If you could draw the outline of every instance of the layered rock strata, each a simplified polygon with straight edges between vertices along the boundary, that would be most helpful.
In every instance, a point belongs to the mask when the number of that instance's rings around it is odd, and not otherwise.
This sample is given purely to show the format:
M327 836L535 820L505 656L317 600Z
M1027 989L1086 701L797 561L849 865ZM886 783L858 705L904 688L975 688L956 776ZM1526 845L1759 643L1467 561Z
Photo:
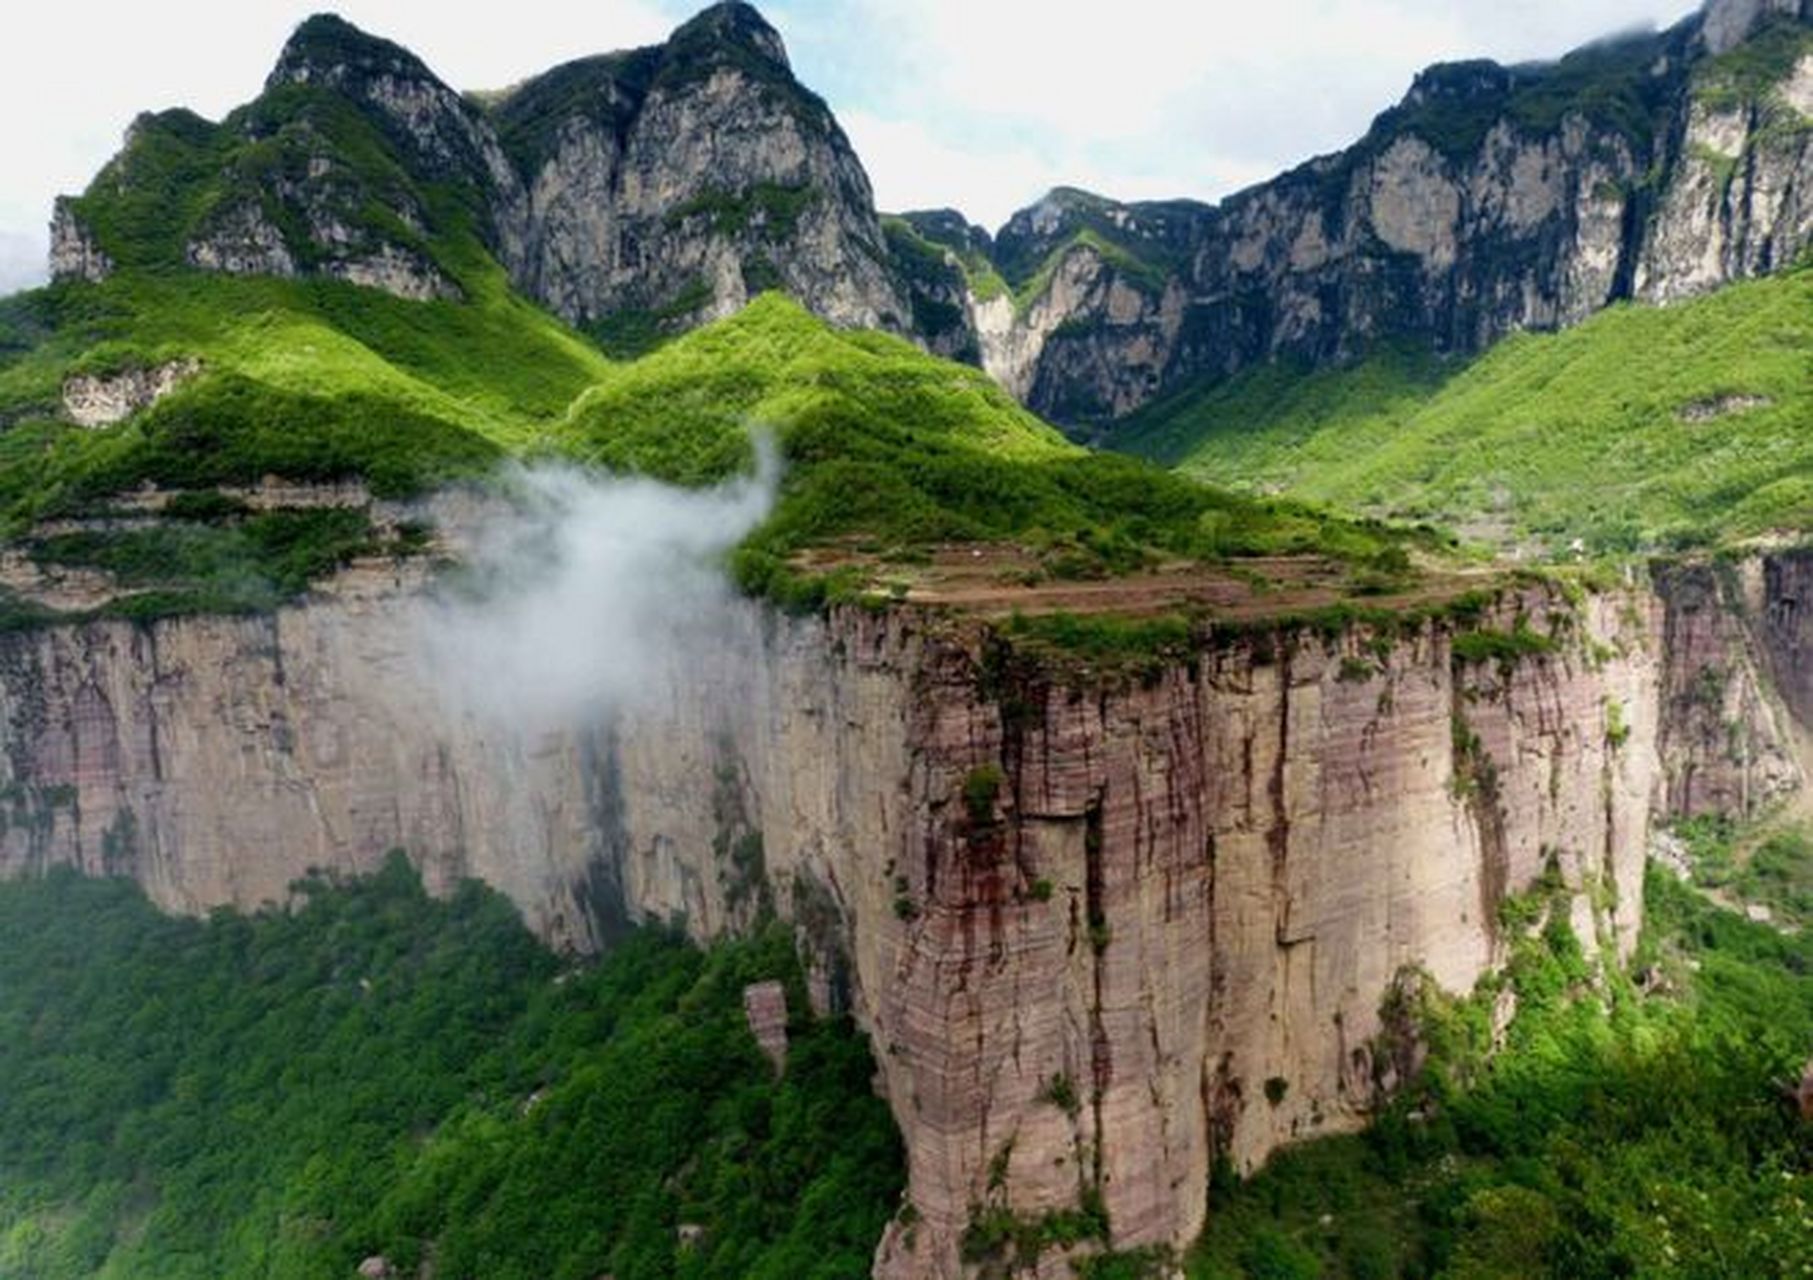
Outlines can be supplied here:
M701 939L748 927L767 908L793 921L811 961L815 1004L852 1010L869 1032L909 1152L911 1203L877 1253L878 1275L957 1276L962 1235L978 1213L1037 1216L1099 1205L1118 1245L1184 1244L1206 1220L1208 1168L1219 1154L1248 1169L1283 1141L1358 1124L1388 1072L1370 1058L1382 994L1410 967L1460 991L1503 955L1496 906L1554 865L1577 891L1575 927L1588 944L1622 952L1635 937L1651 805L1679 775L1678 682L1692 678L1699 611L1677 591L1616 593L1571 606L1539 590L1509 597L1468 627L1555 635L1556 652L1475 664L1455 655L1456 624L1429 623L1403 636L1254 632L1133 678L1092 677L1018 654L966 626L903 609L798 621L743 608L724 647L657 678L663 697L579 728L508 728L476 717L423 682L406 587L368 571L361 588L266 618L94 623L0 637L0 871L21 875L58 863L135 878L173 910L280 902L306 869L364 870L402 846L436 888L477 875L515 899L531 926L556 945L591 951L634 920L680 920ZM1779 557L1758 573L1770 651L1789 670L1807 642L1805 558Z

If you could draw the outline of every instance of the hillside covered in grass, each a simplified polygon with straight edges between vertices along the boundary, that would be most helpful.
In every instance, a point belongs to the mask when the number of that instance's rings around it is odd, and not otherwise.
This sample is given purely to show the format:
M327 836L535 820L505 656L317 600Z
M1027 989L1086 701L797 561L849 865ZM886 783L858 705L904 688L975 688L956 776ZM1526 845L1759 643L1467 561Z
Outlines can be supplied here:
M1311 371L1277 364L1170 398L1139 413L1113 432L1112 444L1210 482L1332 503L1387 517L1448 522L1490 542L1563 550L1577 537L1594 553L1725 543L1813 528L1813 272L1799 271L1730 287L1708 297L1666 308L1618 306L1560 334L1514 336L1467 364L1387 350L1351 367Z
M65 875L0 885L0 1272L13 1280L259 1276L343 1280L376 1255L407 1275L533 1280L796 1277L835 1280L862 1274L903 1183L901 1148L885 1104L871 1092L868 1047L847 1022L813 1020L787 931L702 952L656 931L633 936L596 965L574 969L536 943L503 898L471 882L445 901L430 900L400 854L376 877L344 884L308 883L300 910L194 920L162 917L132 885ZM745 1024L743 985L773 977L787 983L793 1015L786 1073L778 1081Z
M749 464L752 430L774 432L788 467L777 509L739 553L738 571L751 589L764 590L801 549L839 543L904 554L945 541L1015 541L1027 544L1055 571L1084 576L1132 572L1167 558L1209 559L1280 554L1328 555L1355 565L1407 569L1406 535L1286 503L1259 502L1171 475L1151 465L1082 449L1033 416L978 370L928 357L903 339L831 330L779 295L766 295L741 313L614 371L577 401L559 436L562 449L608 470L640 472L685 485L713 481Z
M349 558L422 546L420 534L381 533L358 511L252 511L245 490L268 478L309 486L361 482L375 499L408 500L450 482L484 482L508 459L558 458L688 485L710 484L752 464L755 435L776 437L787 469L778 508L737 559L748 589L812 600L825 584L800 581L789 560L805 548L854 543L899 554L947 540L1020 540L1063 574L1127 573L1166 559L1304 553L1403 572L1404 536L1298 507L1231 495L1126 458L1085 452L1023 409L978 370L931 357L900 338L833 329L781 295L764 295L739 314L628 362L614 362L588 340L510 292L497 273L470 275L463 300L410 301L338 281L240 278L177 270L120 272L102 284L66 282L0 303L0 514L0 525L45 569L100 569L122 594L115 607L136 614L271 607ZM59 401L68 378L158 367L175 360L193 370L172 392L114 426L76 426ZM146 491L160 501L148 523Z

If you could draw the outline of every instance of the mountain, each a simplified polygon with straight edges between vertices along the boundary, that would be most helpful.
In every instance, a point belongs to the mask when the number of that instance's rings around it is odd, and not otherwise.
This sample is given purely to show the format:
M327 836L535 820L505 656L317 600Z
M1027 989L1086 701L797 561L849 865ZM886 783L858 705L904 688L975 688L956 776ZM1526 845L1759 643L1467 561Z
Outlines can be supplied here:
M865 172L826 105L793 77L780 36L747 4L717 4L680 27L664 45L570 62L499 95L461 97L406 51L325 15L299 27L258 99L215 126L183 111L144 117L86 194L57 204L52 267L57 278L98 279L115 267L193 266L239 274L335 276L413 298L462 296L487 261L499 263L514 287L620 351L635 352L779 287L834 324L908 333L936 353L979 364L1038 414L1073 427L1104 427L1157 398L1281 358L1319 366L1347 363L1392 340L1446 353L1477 353L1511 332L1571 327L1617 300L1669 303L1795 263L1813 236L1813 32L1803 0L1711 0L1703 12L1664 32L1614 38L1545 64L1454 63L1429 68L1355 145L1211 205L1186 200L1126 204L1070 188L1055 190L991 235L951 210L879 217Z
M1324 502L1386 518L1443 522L1495 547L1541 558L1579 549L1593 555L1641 553L1792 539L1813 526L1813 438L1805 429L1813 404L1806 363L1813 348L1813 272L1793 269L1664 307L1619 304L1563 332L1512 336L1473 359L1447 358L1396 343L1352 364L1315 368L1298 359L1274 362L1158 399L1115 426L1115 445L1216 483Z
M567 319L621 345L642 348L662 334L728 314L761 290L781 287L836 324L899 330L907 327L866 176L825 104L793 80L779 35L748 5L727 2L704 10L661 46L575 61L483 101L462 97L407 51L326 14L304 21L284 48L259 98L215 125L181 110L139 118L119 153L81 197L58 201L53 228L52 276L98 280L116 268L163 269L184 265L231 274L339 278L415 299L463 297L492 261L503 266L513 286Z
M716 5L658 47L577 62L499 96L460 96L406 51L325 16L299 27L260 98L216 124L179 111L145 118L87 192L58 206L56 282L0 304L0 878L51 882L0 896L0 937L34 981L4 984L0 1273L369 1275L811 1275L953 1280L1012 1275L1170 1276L1205 1225L1244 1221L1233 1264L1249 1274L1638 1274L1793 1267L1805 1254L1804 1128L1777 1094L1813 1023L1803 944L1654 886L1673 822L1726 843L1807 793L1813 553L1772 539L1700 561L1513 569L1456 555L1447 535L1224 488L1069 440L1015 395L1081 420L1133 410L1140 444L1171 462L1250 414L1254 455L1234 477L1390 505L1373 488L1410 487L1413 514L1452 514L1506 489L1529 536L1560 512L1647 540L1774 532L1803 492L1807 275L1779 269L1797 237L1799 8L1722 0L1689 24L1535 68L1439 68L1358 147L1223 203L1125 205L1064 189L990 234L952 210L877 217L855 157L752 9ZM785 463L772 511L727 557L739 585L631 662L592 615L571 619L582 660L636 681L637 699L570 706L554 727L510 695L564 644L446 674L412 640L445 632L478 521L506 504L499 463L534 458L699 487L746 470L764 430ZM1744 122L1729 175L1743 218L1677 219L1705 156L1683 132L1695 114ZM1805 850L1726 869L1802 921ZM118 886L82 887L56 869L130 879L170 913L261 912L160 928ZM94 942L76 1010L34 962ZM1253 1174L1276 1151L1319 1138L1303 1187ZM1663 309L1603 302L1684 293L1749 272L1771 275ZM486 685L503 715L450 708L448 684ZM636 925L665 925L718 955L648 941ZM637 620L584 574L586 604ZM583 960L631 938L626 971ZM544 953L468 877L503 893Z
M1358 143L1210 206L1187 201L1126 204L1064 188L1018 214L994 237L990 263L1010 289L1004 295L988 280L970 291L966 313L986 367L1030 406L1059 423L1101 426L1187 384L1211 382L1278 358L1319 366L1346 363L1393 339L1436 352L1477 353L1511 332L1571 327L1616 300L1669 303L1795 263L1813 237L1813 10L1795 0L1712 0L1704 11L1667 31L1587 45L1557 62L1507 67L1477 61L1431 67Z

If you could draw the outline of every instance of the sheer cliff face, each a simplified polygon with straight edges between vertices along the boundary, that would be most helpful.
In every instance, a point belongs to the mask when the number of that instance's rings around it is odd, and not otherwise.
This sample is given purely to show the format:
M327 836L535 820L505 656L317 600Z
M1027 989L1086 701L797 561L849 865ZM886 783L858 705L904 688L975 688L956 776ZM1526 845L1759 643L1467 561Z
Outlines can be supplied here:
M905 312L886 270L882 235L866 175L828 108L793 79L780 38L751 8L724 4L688 23L663 47L569 64L514 90L493 114L497 127L522 169L528 193L523 253L510 266L522 287L568 319L581 323L624 311L648 313L663 322L687 323L722 317L765 288L784 288L836 324L903 329Z
M1656 589L1666 602L1662 691L1667 811L1684 815L1716 813L1747 817L1759 814L1800 788L1811 758L1804 756L1805 726L1813 725L1813 691L1807 672L1813 633L1803 610L1813 598L1813 558L1787 556L1733 565L1687 565L1658 571Z
M400 845L438 886L475 874L505 890L547 939L584 951L632 920L681 918L701 938L742 928L767 907L796 922L821 1002L852 1008L868 1031L909 1152L915 1214L889 1232L876 1261L883 1276L957 1275L961 1232L983 1206L1030 1215L1102 1200L1120 1245L1186 1242L1205 1221L1207 1172L1217 1150L1248 1168L1284 1140L1357 1124L1390 1074L1370 1057L1382 994L1407 966L1461 990L1502 955L1496 905L1555 862L1578 894L1575 926L1590 945L1622 950L1634 939L1650 804L1675 764L1674 681L1693 664L1668 648L1689 630L1678 594L1621 593L1572 608L1540 593L1505 598L1484 625L1556 628L1562 650L1505 666L1459 661L1441 624L1388 643L1364 634L1246 638L1139 681L1070 681L963 628L905 610L792 621L747 609L734 644L667 677L660 707L577 729L525 734L449 712L411 657L408 594L372 583L272 618L99 624L0 637L0 873L62 863L135 877L171 909L279 901L307 868L367 869ZM1772 660L1791 670L1808 639L1805 562L1782 558L1758 576Z
M1014 217L995 240L996 258L1010 279L1035 282L1018 307L972 297L967 317L988 369L1038 411L1067 423L1100 423L1121 416L1174 385L1228 374L1281 355L1317 364L1349 357L1383 338L1409 338L1444 350L1477 351L1514 330L1567 327L1620 298L1665 304L1794 262L1813 236L1813 34L1802 25L1813 13L1797 0L1719 0L1670 32L1586 48L1547 68L1468 63L1432 67L1358 144L1211 206L1177 202L1129 205L1062 190Z

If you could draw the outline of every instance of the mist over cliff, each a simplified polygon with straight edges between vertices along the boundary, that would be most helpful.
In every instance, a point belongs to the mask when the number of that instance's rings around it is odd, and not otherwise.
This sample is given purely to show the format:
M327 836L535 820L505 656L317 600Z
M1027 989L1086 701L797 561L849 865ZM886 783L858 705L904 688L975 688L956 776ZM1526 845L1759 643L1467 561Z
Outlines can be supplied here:
M779 454L771 438L757 437L755 471L711 489L685 489L638 477L603 476L569 465L545 463L512 467L502 478L508 502L482 516L469 536L474 559L452 585L418 612L411 637L431 684L450 709L517 730L573 728L620 708L657 712L675 679L733 643L729 620L735 593L724 571L724 556L762 521L772 507L780 473Z

